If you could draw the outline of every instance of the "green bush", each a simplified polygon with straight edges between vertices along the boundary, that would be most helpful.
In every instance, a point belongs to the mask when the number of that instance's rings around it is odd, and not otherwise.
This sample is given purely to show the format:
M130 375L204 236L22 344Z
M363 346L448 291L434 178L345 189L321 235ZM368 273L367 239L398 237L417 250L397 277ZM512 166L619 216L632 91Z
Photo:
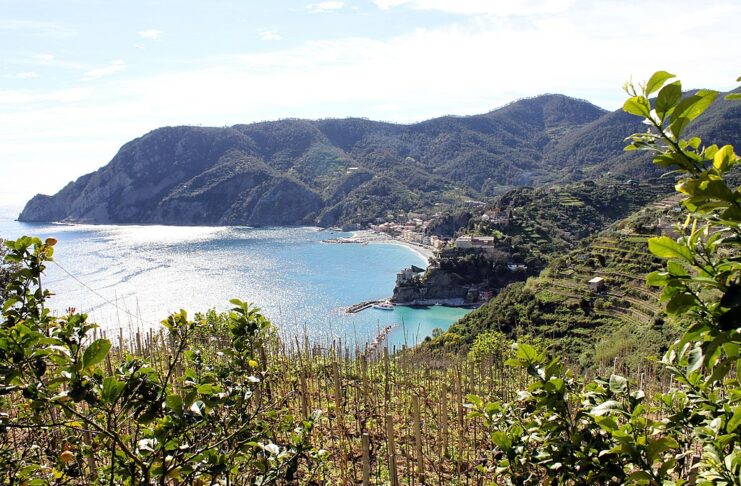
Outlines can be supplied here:
M507 364L525 369L533 381L514 403L484 403L479 397L469 397L474 414L483 417L491 430L491 446L502 455L498 464L490 466L493 473L512 484L688 484L738 484L741 480L741 385L737 374L741 356L741 229L741 190L728 184L740 161L731 146L704 145L698 137L682 139L683 131L715 100L717 93L702 89L683 98L681 84L670 73L658 72L643 86L626 85L630 98L625 102L624 111L644 118L649 131L631 136L627 149L653 152L655 164L683 175L676 188L684 197L683 233L676 239L664 235L648 239L649 252L666 261L665 269L649 274L647 283L663 288L661 299L669 315L677 316L688 325L663 358L664 367L673 375L674 388L652 401L620 375L585 383L566 370L558 358L550 360L529 345L518 345L516 357ZM740 99L741 95L731 94L729 99ZM701 453L697 461L693 456L698 449Z
M193 485L239 480L262 485L295 478L300 464L312 464L317 455L308 445L314 418L297 419L285 412L279 400L271 399L271 376L266 367L264 348L274 336L269 322L255 308L233 299L233 309L225 316L211 312L190 321L184 311L172 314L163 322L168 342L147 357L130 355L119 349L116 357L111 356L112 343L106 339L90 339L95 325L88 322L85 314L70 313L60 317L53 316L44 304L50 293L41 287L41 274L53 255L55 241L24 237L7 243L6 261L21 267L10 275L0 332L0 484L66 484L84 478L97 484L169 484L176 481ZM25 431L24 440L11 440L10 431Z

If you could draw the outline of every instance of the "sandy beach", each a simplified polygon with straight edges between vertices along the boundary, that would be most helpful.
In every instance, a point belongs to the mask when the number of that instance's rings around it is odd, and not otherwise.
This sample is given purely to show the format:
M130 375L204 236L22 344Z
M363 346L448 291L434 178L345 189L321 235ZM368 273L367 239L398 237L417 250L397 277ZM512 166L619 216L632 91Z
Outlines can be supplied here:
M433 256L433 250L429 248L413 243L394 238L382 233L379 233L369 230L354 231L352 237L364 240L371 244L394 244L406 247L414 251L427 261Z

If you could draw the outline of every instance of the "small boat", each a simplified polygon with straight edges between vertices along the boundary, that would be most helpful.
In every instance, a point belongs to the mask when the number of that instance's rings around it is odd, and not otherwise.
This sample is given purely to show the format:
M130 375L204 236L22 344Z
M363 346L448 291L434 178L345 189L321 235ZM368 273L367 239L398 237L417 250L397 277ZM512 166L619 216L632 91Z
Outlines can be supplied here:
M392 304L388 302L380 302L372 305L372 307L376 309L387 310L393 310L394 308L393 304Z

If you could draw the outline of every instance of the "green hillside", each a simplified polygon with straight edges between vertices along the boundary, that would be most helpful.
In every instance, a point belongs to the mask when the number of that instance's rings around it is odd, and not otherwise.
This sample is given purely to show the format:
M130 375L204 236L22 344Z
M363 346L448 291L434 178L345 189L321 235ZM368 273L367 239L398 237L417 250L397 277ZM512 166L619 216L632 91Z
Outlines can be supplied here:
M447 332L433 341L431 345L451 350L471 347L479 334L494 329L513 335L528 334L545 338L552 343L555 352L562 352L572 360L586 366L612 363L616 357L628 367L637 367L646 357L658 356L677 333L675 326L666 320L658 302L659 294L645 285L645 275L661 267L661 262L649 253L646 246L648 238L670 230L670 223L676 219L677 198L673 196L654 203L615 223L594 237L580 243L576 249L561 256L555 255L540 275L523 282L511 284L492 300L454 324ZM596 276L604 279L604 291L591 290L588 282Z
M431 214L473 199L486 201L513 188L596 179L606 173L617 180L646 180L659 174L661 169L645 164L637 154L622 152L622 139L644 127L621 112L609 113L587 102L560 95L545 95L517 101L483 115L442 117L404 126L355 118L320 120L289 119L218 128L194 127L163 127L125 144L107 165L70 183L54 196L36 195L19 216L22 221L49 221L199 225L308 225L360 227L384 218L390 212L421 212ZM739 111L719 99L696 129L700 136L710 136L722 142L741 127Z
M504 216L504 222L479 217L470 220L466 233L478 235L505 235L511 243L514 261L528 265L530 274L534 275L543 269L553 254L559 254L576 248L582 240L597 233L616 221L626 217L653 201L673 191L671 180L653 180L646 182L618 182L608 177L597 182L587 181L560 186L556 185L542 188L520 188L512 190L498 198L490 212Z

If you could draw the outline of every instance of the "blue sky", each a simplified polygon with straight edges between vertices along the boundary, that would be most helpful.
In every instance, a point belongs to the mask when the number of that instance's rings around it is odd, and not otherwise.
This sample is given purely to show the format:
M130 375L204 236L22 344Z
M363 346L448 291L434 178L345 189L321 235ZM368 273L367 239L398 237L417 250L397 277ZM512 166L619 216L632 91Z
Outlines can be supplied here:
M643 79L659 68L679 74L687 87L733 88L741 70L741 3L736 0L701 1L455 0L284 1L230 0L189 1L0 0L0 174L0 206L20 207L34 193L54 193L70 181L107 163L122 144L159 126L185 124L218 126L289 117L317 118L355 116L406 123L442 115L483 113L520 97L556 92L587 99L606 109L618 109L624 96L620 88L627 78Z

